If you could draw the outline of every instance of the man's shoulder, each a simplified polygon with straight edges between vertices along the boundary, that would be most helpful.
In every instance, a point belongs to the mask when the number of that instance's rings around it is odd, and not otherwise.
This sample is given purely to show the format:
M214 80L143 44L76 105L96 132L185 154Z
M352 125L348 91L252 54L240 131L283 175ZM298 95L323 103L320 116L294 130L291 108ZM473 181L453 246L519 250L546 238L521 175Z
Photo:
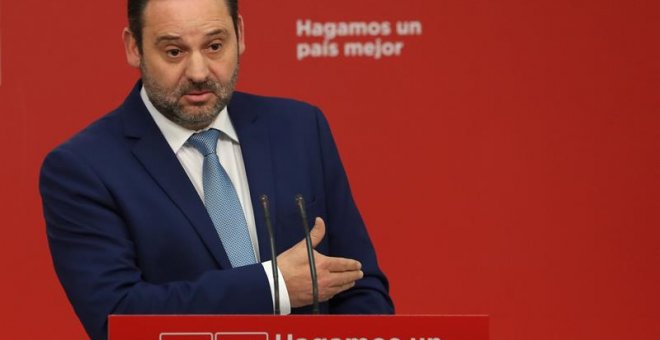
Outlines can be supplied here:
M241 92L235 92L229 107L229 113L235 126L246 126L246 123L257 119L268 124L270 128L283 134L290 133L302 133L302 131L313 131L324 118L322 113L316 106L299 100L287 98L258 95Z
M269 96L259 95L240 91L236 91L232 97L231 106L256 110L261 110L271 112L287 113L296 112L309 112L318 111L317 107L309 103L300 100L289 98Z
M131 90L123 101L116 107L110 111L99 116L85 127L80 130L53 150L54 151L65 149L78 153L83 152L97 152L110 147L114 148L126 142L125 136L133 134L132 126L137 126L141 129L155 123L150 123L147 110L140 98L139 92L141 88L141 82L138 82Z
M50 151L49 156L55 154L62 153L76 155L85 159L90 159L103 158L104 156L114 154L116 150L125 148L125 144L122 131L122 123L119 115L120 107L97 118Z

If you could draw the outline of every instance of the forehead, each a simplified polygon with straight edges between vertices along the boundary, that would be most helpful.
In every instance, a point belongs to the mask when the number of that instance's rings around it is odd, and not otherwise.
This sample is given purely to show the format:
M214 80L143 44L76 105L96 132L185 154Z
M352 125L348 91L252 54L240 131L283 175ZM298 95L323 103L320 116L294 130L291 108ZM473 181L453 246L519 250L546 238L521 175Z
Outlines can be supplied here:
M228 31L233 30L233 22L226 4L226 0L149 0L143 12L143 30L146 35L157 35L168 32L171 33L186 34L188 32L221 28Z

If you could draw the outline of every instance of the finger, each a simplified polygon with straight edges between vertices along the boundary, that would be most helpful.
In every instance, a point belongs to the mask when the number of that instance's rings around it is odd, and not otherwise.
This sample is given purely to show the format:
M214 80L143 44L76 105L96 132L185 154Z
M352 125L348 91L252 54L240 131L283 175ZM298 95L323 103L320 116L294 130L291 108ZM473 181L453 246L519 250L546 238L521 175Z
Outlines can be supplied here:
M321 241L324 238L325 234L325 224L323 220L319 217L315 218L315 223L313 228L310 232L310 237L312 242L312 246L315 248Z
M362 266L360 262L352 259L335 257L328 257L326 263L326 269L331 272L355 271L361 270Z
M325 233L325 224L323 220L318 216L315 220L315 224L310 232L310 237L312 244L312 248L315 248L321 241L324 237ZM307 246L305 237L303 239L293 246L292 248L305 248L305 250Z
M350 271L352 272L331 273L331 278L330 282L333 282L329 285L332 287L340 287L349 284L353 283L358 280L362 279L364 277L364 273L361 271Z

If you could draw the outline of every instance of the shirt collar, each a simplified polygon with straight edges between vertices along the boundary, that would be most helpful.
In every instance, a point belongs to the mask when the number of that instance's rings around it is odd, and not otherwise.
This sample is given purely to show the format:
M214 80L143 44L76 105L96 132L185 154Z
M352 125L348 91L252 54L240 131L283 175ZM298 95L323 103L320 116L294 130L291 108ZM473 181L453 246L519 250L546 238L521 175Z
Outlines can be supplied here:
M148 111L173 151L176 154L183 146L192 134L198 132L181 127L167 118L158 111L150 100L144 87L141 88L140 95ZM238 144L239 140L228 113L227 107L225 107L211 125L203 130L214 128L222 132L221 136L223 135Z

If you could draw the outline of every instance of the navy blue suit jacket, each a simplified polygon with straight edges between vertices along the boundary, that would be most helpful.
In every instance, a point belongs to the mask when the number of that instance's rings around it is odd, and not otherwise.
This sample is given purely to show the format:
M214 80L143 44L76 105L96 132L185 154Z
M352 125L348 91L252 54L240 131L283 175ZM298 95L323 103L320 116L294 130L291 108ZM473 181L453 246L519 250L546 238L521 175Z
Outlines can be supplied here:
M209 216L198 194L140 98L138 83L122 105L51 152L44 161L40 182L49 243L56 272L77 314L91 338L106 338L106 319L109 314L272 314L272 298L264 270L260 264L232 269ZM386 278L378 267L375 253L351 194L348 182L326 120L316 107L291 100L262 97L236 92L229 106L229 113L240 140L254 209L262 262L270 259L269 243L258 198L263 193L270 197L278 254L304 238L293 197L300 192L306 199L310 226L315 216L324 217L327 227L326 237L316 249L323 254L357 259L362 263L365 276L355 287L336 296L321 307L324 313L393 313ZM294 309L293 313L305 313L308 309Z

